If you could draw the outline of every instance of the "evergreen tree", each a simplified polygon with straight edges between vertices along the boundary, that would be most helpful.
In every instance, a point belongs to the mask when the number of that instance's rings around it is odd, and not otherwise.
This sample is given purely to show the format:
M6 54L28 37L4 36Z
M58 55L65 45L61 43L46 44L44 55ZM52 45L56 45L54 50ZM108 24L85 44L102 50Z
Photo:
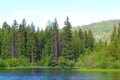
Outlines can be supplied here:
M62 54L62 49L64 44L63 43L63 31L59 31L58 38L58 55L61 56Z
M46 41L45 48L43 50L42 57L42 61L43 65L50 66L56 65L54 63L54 41L53 43L54 39L53 26L53 24L49 22L48 23L48 24L45 31L46 35ZM47 62L47 63L46 64L46 62Z
M87 39L88 43L88 46L91 51L93 50L94 46L94 44L95 40L92 32L90 28L88 31L88 41Z
M79 55L79 50L80 52L79 48L80 50L80 40L77 34L77 31L74 31L72 39L72 47L74 55L74 58L77 63L77 59Z
M111 42L115 40L113 39L116 39L117 33L117 27L115 25L112 33L111 36Z
M71 41L72 43L72 36L71 23L70 24L68 16L65 22L64 21L65 27L63 29L63 35L62 33L63 37L63 43L62 47L63 45L62 50L62 56L64 56L66 60L72 60L73 58L72 45Z
M80 28L78 32L78 36L81 41L84 42L84 34L81 28Z
M6 20L4 23L3 21L2 30L5 30L11 27L7 24Z
M23 19L22 22L22 26L25 27L27 26L27 23L25 19Z
M23 19L22 24L19 25L19 28L16 35L16 39L17 45L16 43L17 53L17 57L21 56L19 55L24 55L24 57L26 53L26 49L27 35L26 27L26 23L25 19Z
M1 47L1 55L3 59L9 58L10 56L10 45L11 31L10 26L6 23L4 21L3 25L2 30L3 28L2 34ZM6 25L5 26L5 24L6 24Z
M36 47L37 55L36 53L37 57L36 55L36 61L40 61L42 58L43 50L45 46L47 37L44 35L46 34L44 30L43 32L43 28L42 30L38 30L40 29L38 28L36 33L35 34L36 44L37 42Z
M42 52L42 48L40 47L42 47L41 42L42 44L41 40L42 36L41 35L42 32L38 30L40 29L38 27L36 34L35 33L36 44L37 42L36 46L37 50L36 48L37 52L36 61L40 61Z
M84 36L84 42L86 50L87 48L91 50L92 51L94 47L94 44L95 40L92 32L89 28L88 33L85 29Z
M119 21L118 30L118 39L120 39L120 23Z
M26 55L29 59L31 63L34 63L36 60L35 61L36 57L36 51L37 47L36 49L36 43L34 33L32 33L28 25L27 30L27 40L26 47L27 51L26 49Z
M86 31L84 35L84 33L81 28L80 28L78 32L78 36L80 41L80 44L79 45L81 49L80 50L80 54L84 53L85 51L85 42L83 41L86 41L87 37L86 38L85 40L85 34L87 36L87 32ZM77 34L76 33L76 35L77 35Z
M84 38L83 41L84 39L85 48L88 48L88 34L86 30L84 32Z
M118 29L118 35L117 32L117 28L115 26L111 36L111 43L110 43L108 48L109 50L108 51L110 55L111 56L115 58L115 59L119 59L120 55L119 53L120 53L119 49L120 50L119 34L119 26Z
M29 27L30 31L30 32L34 33L35 31L35 24L34 26L33 21Z
M10 50L11 54L10 53L11 57L12 58L16 57L17 53L16 46L17 48L16 43L16 35L18 27L18 24L16 20L13 21L12 30L12 36L10 42L11 50L10 48L11 52Z

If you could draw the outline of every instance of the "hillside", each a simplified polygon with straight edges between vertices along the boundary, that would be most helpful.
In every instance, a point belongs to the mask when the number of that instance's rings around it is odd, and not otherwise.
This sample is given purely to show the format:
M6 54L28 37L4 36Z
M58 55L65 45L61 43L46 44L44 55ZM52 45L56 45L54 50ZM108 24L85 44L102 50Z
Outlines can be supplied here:
M78 30L78 28L83 28L81 29L86 30L91 29L93 32L96 39L97 40L102 39L100 40L107 41L105 40L110 41L110 36L114 26L117 26L119 22L119 19L115 19L117 20L110 20L104 21L93 23L86 25L75 27L73 27L73 30Z

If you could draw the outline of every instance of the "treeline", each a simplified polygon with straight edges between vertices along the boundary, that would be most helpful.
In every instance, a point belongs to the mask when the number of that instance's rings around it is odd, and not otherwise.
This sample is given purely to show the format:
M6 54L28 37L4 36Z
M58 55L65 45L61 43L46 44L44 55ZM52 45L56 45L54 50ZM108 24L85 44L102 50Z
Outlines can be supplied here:
M71 29L72 27L71 23L69 22L69 18L67 17L64 23L64 25L63 29L59 29L59 26L56 19L52 22L49 21L44 31L42 28L40 31L39 27L36 31L33 22L29 25L27 25L27 23L25 19L23 19L21 24L18 24L16 20L13 21L13 25L11 26L5 22L3 24L1 29L0 30L0 66L2 67L6 67L25 66L49 66L68 67L78 67L97 68L120 68L120 61L119 56L120 58L120 51L119 53L120 47L119 37L120 35L120 24L118 28L119 29L115 28L111 37L111 42L108 44L106 41L105 43L100 40L99 42L96 42L92 32L89 28L89 30L84 30L84 32L81 28L78 30L73 32Z

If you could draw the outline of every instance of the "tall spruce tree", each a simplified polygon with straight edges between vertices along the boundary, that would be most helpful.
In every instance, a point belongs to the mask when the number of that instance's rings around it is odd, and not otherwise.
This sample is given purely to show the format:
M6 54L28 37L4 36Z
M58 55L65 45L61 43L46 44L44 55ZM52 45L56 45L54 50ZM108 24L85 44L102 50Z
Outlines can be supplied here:
M45 30L45 34L46 38L45 37L46 41L45 48L43 49L42 58L42 62L43 64L41 65L51 66L55 65L54 62L54 36L53 27L53 23L52 23L49 21L47 26Z
M42 39L41 34L41 32L38 27L36 34L35 32L35 34L36 44L37 42L36 46L37 50L36 48L37 52L36 50L37 56L36 57L36 61L40 61L42 52L41 45L41 37Z
M72 32L71 28L72 28L70 21L69 23L69 18L67 17L65 22L64 23L65 27L64 25L63 32L62 36L63 34L63 39L62 50L62 56L65 57L66 60L72 60L73 58L72 45L71 41L72 43Z
M118 39L120 39L120 23L119 21L118 28Z
M84 42L84 34L81 28L78 30L78 36L81 41Z
M74 55L74 59L76 63L78 58L79 57L80 51L80 40L77 34L77 31L75 31L73 35L72 42L72 47Z
M1 47L1 55L3 59L9 58L10 56L10 43L11 33L11 29L9 25L5 22L4 21L2 28L3 29L2 34Z
M93 50L94 46L94 44L95 40L92 32L90 28L88 31L88 41L87 39L88 43L88 46L91 51Z
M87 32L85 29L84 36L84 41L85 47L86 49L90 49L92 51L94 47L94 43L95 41L92 31L89 29Z
M24 34L25 36L23 27L20 23L19 28L19 29L16 36L16 40L17 44L16 45L17 51L17 55L15 56L19 57L19 56L24 54L25 53L25 49L24 44L25 44L24 39Z
M29 59L31 63L35 63L36 61L36 48L37 50L36 46L36 42L34 33L31 31L30 26L28 26L27 29L27 37L26 50L26 55Z
M120 30L119 30L119 26L118 26L118 30L117 30L117 27L116 26L114 26L114 29L111 35L111 41L108 48L109 50L108 51L111 57L113 57L115 60L118 60L120 56L119 52L120 53L120 43L119 40L120 40L120 38L119 37L120 35L119 34L120 32L119 32ZM118 32L117 32L118 31Z
M17 51L16 46L17 48L16 43L17 45L16 40L16 35L18 28L18 23L15 19L13 22L12 29L12 35L10 43L11 45L10 44L11 48L10 51L11 49L10 53L11 52L10 56L11 54L11 58L12 58L16 57L17 53Z

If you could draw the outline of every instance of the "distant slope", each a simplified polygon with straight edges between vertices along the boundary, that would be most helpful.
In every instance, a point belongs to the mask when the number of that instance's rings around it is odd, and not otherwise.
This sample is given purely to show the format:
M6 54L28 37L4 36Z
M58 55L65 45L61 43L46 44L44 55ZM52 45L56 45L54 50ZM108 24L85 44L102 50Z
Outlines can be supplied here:
M118 19L116 20L110 20L98 22L86 25L75 27L71 28L74 30L78 30L80 28L84 29L82 30L86 30L91 29L92 30L94 35L97 41L98 40L102 39L100 40L107 41L105 40L110 41L110 36L112 32L114 26L117 26L120 20Z

